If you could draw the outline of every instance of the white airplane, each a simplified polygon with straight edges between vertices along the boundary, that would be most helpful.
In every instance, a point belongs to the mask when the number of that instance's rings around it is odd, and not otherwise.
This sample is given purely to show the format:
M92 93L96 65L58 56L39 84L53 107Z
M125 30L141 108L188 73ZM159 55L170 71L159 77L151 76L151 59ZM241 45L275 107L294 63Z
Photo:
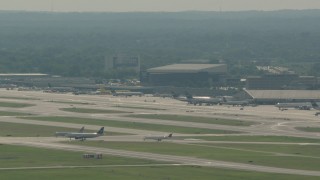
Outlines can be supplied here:
M172 138L172 132L171 134L162 136L146 136L145 135L144 140L152 139L151 140L163 141L161 140L166 139Z
M197 96L199 97L194 97L188 98L187 103L188 101L188 105L189 104L197 105L197 103L200 107L202 104L209 105L207 106L211 105L215 105L220 104L222 100L221 98L217 98L202 96Z
M55 135L56 137L61 136L65 136L67 134L72 133L74 132L55 132ZM84 127L82 127L79 131L79 133L83 133L84 129Z
M83 140L86 140L86 138L93 138L101 136L104 134L104 127L102 127L99 131L95 133L91 133L77 132L73 132L65 134L65 137L69 137L71 140L71 138Z
M206 96L193 96L187 92L185 96L180 96L173 92L173 98L181 101L185 101L189 104L197 105L198 104L200 106L204 104L209 106L210 105L215 105L220 104L220 103L222 100L222 98Z
M286 108L293 108L303 110L309 110L313 107L312 103L308 102L300 102L298 103L292 102L290 103L277 103L275 106L279 108L279 110L282 110Z

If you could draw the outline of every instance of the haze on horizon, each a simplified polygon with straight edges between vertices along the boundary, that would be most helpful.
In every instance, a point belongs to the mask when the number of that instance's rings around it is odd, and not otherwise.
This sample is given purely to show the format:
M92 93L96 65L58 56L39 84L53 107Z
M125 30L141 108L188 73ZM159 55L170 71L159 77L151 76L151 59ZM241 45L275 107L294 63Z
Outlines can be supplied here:
M27 11L43 11L66 12L160 12L195 11L246 11L250 10L267 11L290 9L298 10L311 9L320 9L320 0L247 0L172 0L22 0L0 0L0 10Z

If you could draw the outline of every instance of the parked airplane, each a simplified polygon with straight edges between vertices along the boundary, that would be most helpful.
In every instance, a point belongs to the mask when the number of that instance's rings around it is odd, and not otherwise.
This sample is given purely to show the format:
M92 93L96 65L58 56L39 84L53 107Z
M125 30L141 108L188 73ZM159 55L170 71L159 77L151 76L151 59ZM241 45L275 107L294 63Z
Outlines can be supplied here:
M169 98L173 98L175 96L172 94L163 94L158 93L154 94L154 97Z
M313 109L318 110L320 110L320 107L318 102L312 102L312 105ZM320 115L320 112L317 112L313 115L318 116Z
M162 136L146 136L145 135L144 140L152 139L151 140L163 141L161 140L166 139L172 138L172 132L171 134Z
M173 97L174 99L185 102L188 102L188 98L186 96L182 96L181 95Z
M279 108L279 110L283 110L287 108L293 108L303 110L311 110L309 109L313 108L313 104L309 102L293 102L289 103L277 103L275 106Z
M192 96L191 94L187 93L186 92L186 96L180 96L174 95L173 97L178 100L182 101L186 101L189 104L198 105L200 106L204 104L206 105L210 105L221 104L219 103L223 100L221 98L217 98L206 96Z
M177 100L182 101L187 101L188 98L185 96L183 96L177 93L173 92L170 93L172 93L172 97Z
M320 107L318 102L312 102L312 105L313 109L318 110L320 110Z
M71 138L78 139L82 140L82 141L86 139L87 138L93 138L98 137L103 135L104 131L104 127L100 127L102 128L97 132L95 133L91 133L77 132L73 132L65 134L65 137L69 137L71 140Z
M126 96L124 97L133 96L142 96L145 95L141 92L131 92L119 91L121 92L112 91L112 95L115 96Z
M202 104L209 105L214 105L219 104L223 101L222 100L221 98L216 98L203 96L199 96L197 97L192 97L187 99L187 102L190 104L197 105L197 103L200 107Z
M249 99L243 100L234 100L232 97L231 99L229 98L223 97L223 102L220 103L225 105L240 106L247 106L251 104L255 105L251 102L253 101Z
M220 103L222 104L236 106L246 106L250 104L251 103L247 100L241 100L235 101L237 100L233 100L231 101L227 101Z
M55 135L56 137L61 136L66 136L66 134L72 133L74 132L55 132ZM83 133L84 129L84 127L82 127L79 131L78 133ZM76 133L75 131L74 133Z

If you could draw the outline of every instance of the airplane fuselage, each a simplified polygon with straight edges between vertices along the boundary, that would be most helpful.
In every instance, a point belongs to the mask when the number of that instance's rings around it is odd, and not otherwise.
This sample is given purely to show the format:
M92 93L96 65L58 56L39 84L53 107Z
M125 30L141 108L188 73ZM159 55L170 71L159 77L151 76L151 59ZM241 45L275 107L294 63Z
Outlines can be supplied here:
M67 136L65 135L71 132L69 132L57 132L56 131L55 136Z
M168 134L170 135L160 136L146 136L145 135L144 140L149 140L147 139L153 140L162 141L160 140L172 138L172 134Z
M303 103L277 103L275 106L279 108L279 109L284 108L290 108L303 109L308 110L312 108L312 104L307 102L305 103L301 102Z
M67 137L71 139L71 138L85 140L87 138L93 138L98 137L103 135L104 131L104 127L102 127L98 132L92 133L76 132L56 132L56 135L64 135L62 136ZM80 131L84 131L82 130L84 129L80 130Z
M81 139L92 138L100 136L96 133L69 133L65 135L66 137L78 139Z
M209 105L219 104L221 101L221 99L217 98L207 98L209 99L201 98L191 98L193 99L189 99L188 102L189 104L200 105L204 104Z

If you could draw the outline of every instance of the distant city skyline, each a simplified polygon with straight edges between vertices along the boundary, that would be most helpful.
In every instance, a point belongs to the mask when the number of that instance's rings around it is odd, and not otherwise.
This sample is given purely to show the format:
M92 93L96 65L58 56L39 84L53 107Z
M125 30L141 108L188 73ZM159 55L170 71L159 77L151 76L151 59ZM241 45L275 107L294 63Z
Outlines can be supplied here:
M0 10L30 11L44 11L67 12L140 12L159 12L196 11L246 11L250 10L267 11L289 9L301 10L306 9L320 9L320 0L0 0Z

